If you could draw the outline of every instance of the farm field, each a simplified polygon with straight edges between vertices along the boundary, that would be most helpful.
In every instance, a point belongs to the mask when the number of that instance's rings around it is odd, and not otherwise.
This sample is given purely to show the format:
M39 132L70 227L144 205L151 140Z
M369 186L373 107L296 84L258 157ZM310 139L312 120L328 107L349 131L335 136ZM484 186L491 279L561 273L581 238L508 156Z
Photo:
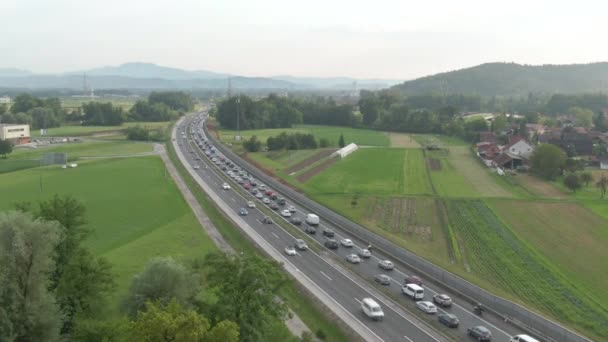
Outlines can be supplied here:
M460 138L451 136L434 134L408 134L419 144L423 146L429 144L436 144L442 147L453 147L460 146L465 147L471 145Z
M600 340L608 338L608 309L605 302L601 303L598 298L581 288L566 275L562 271L559 264L542 257L536 249L521 239L495 215L493 211L480 200L450 200L448 204L448 213L451 225L457 237L464 260L474 276L491 289L496 288L506 292L524 304L538 308L558 321L565 322L587 333L592 333Z
M320 149L287 150L264 152L247 153L247 157L255 161L267 169L271 169L276 172L280 172L285 171L286 174L298 171L310 165L297 165L306 161L312 161L317 156L327 155L336 150L334 149Z
M405 148L420 148L421 146L411 135L403 133L388 132L389 137L390 141L390 147Z
M127 289L132 276L141 271L148 260L155 256L171 255L177 259L187 259L203 256L216 248L202 230L172 180L166 176L163 163L157 156L137 158L109 159L82 162L77 169L48 168L24 170L7 174L0 174L0 188L11 196L0 196L0 210L11 209L14 202L46 200L56 194L70 194L84 202L87 209L86 218L93 233L86 243L96 255L106 256L112 264L118 286L111 311L118 312L118 301Z
M549 182L543 180L533 175L527 174L519 173L515 178L518 183L525 188L530 192L539 197L548 198L560 199L565 198L566 194L554 186Z
M17 149L8 157L6 161L21 159L37 159L45 153L50 152L57 152L68 153L68 159L79 157L94 156L99 156L126 155L150 152L154 151L152 143L125 141L100 141L80 142L56 144L46 146L34 149Z
M330 146L337 147L340 134L343 134L346 144L353 142L359 145L366 146L376 146L387 147L391 144L387 133L378 131L363 129L358 129L347 127L311 125L297 125L292 128L260 129L262 130L245 130L241 131L241 135L245 140L254 135L264 143L268 137L278 135L283 132L294 133L296 132L313 134L317 140L324 138L328 139ZM235 143L234 137L237 131L229 130L219 130L220 140L227 142Z
M111 132L123 130L129 127L138 125L143 127L150 128L166 127L170 124L167 122L128 122L118 126L93 126L71 125L62 126L48 129L44 137L51 137L84 136L91 135L102 132ZM42 137L39 130L31 130L32 137Z
M108 97L96 98L92 100L86 97L81 98L67 97L60 98L62 107L67 108L71 108L80 107L84 104L92 101L105 103L110 102L114 106L119 106L123 108L123 110L128 110L140 99L137 97Z
M492 208L504 222L508 224L518 236L532 245L547 259L554 263L572 280L579 286L586 288L597 295L599 302L608 303L608 294L605 290L608 286L608 278L605 273L606 267L605 262L608 258L608 251L604 247L608 242L608 222L604 219L575 203L553 202L554 203L524 201L490 200ZM577 251L577 258L568 253L563 252L568 249Z
M439 151L426 151L427 158L437 160L439 167L434 169L430 168L430 174L433 185L438 195L449 197L476 197L480 196L480 193L476 191L474 186L459 171L453 164L449 154L444 150ZM475 166L481 168L477 163Z
M449 159L457 172L464 176L467 182L473 186L474 190L482 196L487 197L512 197L514 195L493 178L488 169L488 168L481 166L468 147L453 147L449 149Z

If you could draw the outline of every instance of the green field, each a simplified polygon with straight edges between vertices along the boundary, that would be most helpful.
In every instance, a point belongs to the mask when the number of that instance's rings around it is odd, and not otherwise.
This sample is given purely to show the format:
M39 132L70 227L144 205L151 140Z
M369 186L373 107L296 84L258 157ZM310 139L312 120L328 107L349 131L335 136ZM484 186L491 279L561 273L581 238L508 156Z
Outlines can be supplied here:
M390 145L390 140L388 136L385 132L371 130L332 126L306 125L298 125L292 128L263 129L259 130L245 130L241 131L241 135L245 140L254 135L264 142L271 136L276 136L283 132L292 133L298 132L303 133L310 133L314 135L317 140L324 138L329 140L330 146L337 147L340 135L343 134L346 144L354 142L358 145L365 146L377 146L386 147ZM235 143L234 137L237 131L227 130L219 131L221 141Z
M69 159L81 157L86 157L93 156L98 157L118 155L127 155L150 152L154 151L151 143L122 140L123 141L102 141L80 142L54 144L34 149L15 149L13 153L9 155L6 161L22 159L39 159L44 153L51 152L58 152L67 153ZM0 160L0 164L4 161Z
M304 150L285 150L265 152L248 153L247 157L255 161L260 165L266 168L277 172L281 172L303 160L323 151L325 149L306 149Z
M128 122L118 126L92 126L72 125L60 126L62 127L49 128L44 136L53 137L71 137L86 136L104 132L114 132L126 129L126 128L138 125L144 127L151 129L161 127L168 127L169 123L167 122ZM32 137L41 137L40 130L31 130Z
M434 187L438 195L448 197L475 197L480 196L480 193L475 190L475 188L454 165L449 152L443 151L427 151L426 154L427 158L431 158L439 160L441 166L441 170L430 170L431 179ZM482 167L476 164L476 167Z
M424 146L430 144L434 144L438 145L442 147L454 147L458 146L462 147L471 145L463 140L457 137L444 135L432 134L410 134L420 145Z
M95 254L107 257L112 264L118 287L111 312L117 312L119 299L126 291L133 275L141 271L146 262L152 257L170 255L178 259L186 259L203 256L216 248L200 227L175 185L165 172L164 166L158 157L149 157L97 160L80 163L78 168L72 169L48 168L26 170L0 175L0 187L4 192L12 196L0 196L0 210L11 209L15 202L45 200L56 194L70 194L84 202L87 209L86 218L93 233L86 243Z
M141 98L135 97L110 97L96 98L92 100L86 97L81 98L67 97L60 98L62 107L67 108L73 108L80 107L84 104L92 101L105 103L110 102L114 106L118 106L123 108L123 110L129 110L135 103L135 102Z
M489 288L496 287L516 296L522 303L536 307L559 321L572 323L581 330L594 333L604 339L608 337L608 307L595 295L579 287L557 267L560 262L544 258L533 248L521 239L495 215L493 211L481 201L448 200L448 210L450 222L460 243L461 251L467 266L475 276L483 280ZM591 261L598 262L605 266L604 260ZM564 255L560 259L573 257ZM558 251L564 253L564 247ZM541 240L546 233L541 233ZM562 245L569 249L574 247ZM507 215L516 214L512 212Z

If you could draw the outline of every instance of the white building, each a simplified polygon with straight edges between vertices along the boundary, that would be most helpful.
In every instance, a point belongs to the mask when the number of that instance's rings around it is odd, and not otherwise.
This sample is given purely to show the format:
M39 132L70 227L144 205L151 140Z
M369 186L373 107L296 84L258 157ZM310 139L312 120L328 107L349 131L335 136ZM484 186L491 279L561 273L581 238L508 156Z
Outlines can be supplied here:
M11 102L11 98L7 96L1 96L0 99L0 104L10 104Z
M0 140L7 140L16 145L25 144L30 142L30 125L8 124L0 124Z
M335 152L334 154L335 156L339 156L340 158L344 158L358 149L358 146L354 143L350 143L341 149Z

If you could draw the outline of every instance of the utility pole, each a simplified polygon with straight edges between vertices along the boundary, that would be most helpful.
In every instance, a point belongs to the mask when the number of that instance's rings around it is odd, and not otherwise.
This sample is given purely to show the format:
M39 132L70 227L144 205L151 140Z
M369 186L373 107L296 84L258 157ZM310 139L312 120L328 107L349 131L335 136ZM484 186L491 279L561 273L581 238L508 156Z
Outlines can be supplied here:
M240 97L241 99L240 92L237 98L237 106L236 110L237 118L237 134L235 138L236 141L240 141L241 140L240 129Z

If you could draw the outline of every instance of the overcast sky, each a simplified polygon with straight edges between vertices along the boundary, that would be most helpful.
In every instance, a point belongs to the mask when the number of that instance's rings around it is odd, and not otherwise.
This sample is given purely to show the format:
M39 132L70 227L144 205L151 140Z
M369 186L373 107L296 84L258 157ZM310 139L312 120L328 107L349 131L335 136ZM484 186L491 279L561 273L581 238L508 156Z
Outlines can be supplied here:
M139 61L192 70L201 69L250 76L268 76L286 74L301 76L349 76L363 78L407 79L494 61L502 61L532 64L558 64L583 63L608 60L608 1L524 0L497 1L491 0L410 1L406 0L308 0L302 1L276 0L1 0L0 5L0 25L1 39L0 68L12 67L47 73L55 73Z

